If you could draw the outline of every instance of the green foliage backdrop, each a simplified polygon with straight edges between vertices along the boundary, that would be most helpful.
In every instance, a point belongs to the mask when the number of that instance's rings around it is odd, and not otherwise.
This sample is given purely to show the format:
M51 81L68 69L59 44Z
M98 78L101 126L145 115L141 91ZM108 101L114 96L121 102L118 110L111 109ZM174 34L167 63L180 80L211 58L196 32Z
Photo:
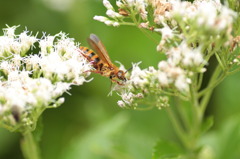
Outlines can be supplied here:
M63 105L56 109L50 109L44 112L42 121L44 126L42 136L42 141L40 142L41 152L44 159L51 159L55 158L64 159L103 159L108 158L144 159L151 158L152 150L155 145L157 140L168 138L176 141L176 138L164 110L136 111L120 109L116 103L119 97L115 94L112 98L107 96L110 91L110 80L104 77L91 74L94 79L92 82L79 87L73 87L69 92L73 95L65 94L66 101ZM61 31L68 33L70 37L74 38L83 45L87 45L86 39L90 33L94 33L98 35L105 45L113 61L117 60L124 64L126 67L130 67L132 62L142 61L141 67L144 68L150 65L156 66L159 61L163 56L156 52L156 45L138 30L130 26L122 26L118 28L108 27L102 23L93 20L93 15L103 15L105 11L101 0L73 0L69 1L65 0L14 0L8 1L0 0L0 28L15 25L21 25L17 32L22 30L26 27L35 33L39 32L39 38L43 31L47 34L55 34ZM240 149L239 142L233 143L229 141L240 141L239 128L239 124L240 100L239 96L240 84L239 85L240 73L226 79L215 91L212 99L208 108L208 114L214 115L215 124L211 132L204 138L203 143L211 136L215 134L215 139L222 147L221 152L223 157L231 148ZM15 133L11 133L3 129L0 129L0 159L22 159L19 143L21 136ZM232 153L232 159L240 155L236 153ZM224 150L224 145L229 148Z

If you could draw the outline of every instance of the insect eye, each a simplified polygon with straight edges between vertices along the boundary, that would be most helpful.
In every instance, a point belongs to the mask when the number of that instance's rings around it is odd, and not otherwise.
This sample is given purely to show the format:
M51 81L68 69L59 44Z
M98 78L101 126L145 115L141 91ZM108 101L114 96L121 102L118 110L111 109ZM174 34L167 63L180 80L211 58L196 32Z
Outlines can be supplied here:
M110 75L110 79L114 78L115 76L116 75L112 74Z
M120 70L117 74L118 77L121 77L122 76L122 72Z

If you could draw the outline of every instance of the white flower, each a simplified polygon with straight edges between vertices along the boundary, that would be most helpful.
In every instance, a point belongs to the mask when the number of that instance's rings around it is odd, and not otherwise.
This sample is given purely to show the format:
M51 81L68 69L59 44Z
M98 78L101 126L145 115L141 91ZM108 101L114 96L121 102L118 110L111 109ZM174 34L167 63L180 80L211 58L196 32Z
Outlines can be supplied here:
M161 70L166 70L168 68L169 64L168 65L167 61L160 61L158 65L158 68Z
M29 32L26 31L22 33L19 35L19 38L22 46L22 50L28 50L37 40L37 38L33 36L28 36L27 33Z
M65 99L62 97L58 99L53 105L53 107L57 107L64 103Z
M6 36L10 38L14 38L15 36L15 31L17 27L18 27L20 26L15 26L11 27L7 26L9 28L5 28L3 29L4 33L4 36Z
M18 27L16 26L12 27L9 27L5 29L3 29L4 31L4 36L0 36L0 56L4 56L6 57L12 54L18 54L22 56L24 56L27 51L28 50L29 50L32 45L33 47L33 42L34 44L37 40L34 36L28 35L27 34L28 32L26 31L22 33L19 35L15 35L15 29Z
M163 28L158 28L154 29L154 31L159 32L162 34L162 39L172 39L174 36L174 29L171 29L167 24L163 23L164 28L163 26Z
M42 58L39 64L41 68L41 69L46 77L49 78L53 76L53 74L57 74L59 79L62 80L64 79L64 74L68 73L68 70L66 66L64 64L63 66L63 61L57 52L54 52L52 53L47 56L42 56Z
M201 54L200 49L195 49L193 52L194 56L193 60L193 64L196 66L203 64L206 64L206 62L203 57L202 52Z
M109 19L103 16L94 16L94 18L92 19L102 22L104 22L108 20Z
M119 26L120 24L118 22L114 22L112 25L115 27Z
M53 45L53 42L55 38L55 36L45 36L47 37L42 37L44 38L40 40L39 43L41 49L41 53L45 54L49 52L49 51L53 51L48 49L52 49Z
M144 20L148 19L147 18L147 16L148 12L146 11L147 3L146 4L145 0L139 0L135 1L135 6L140 13L141 18Z
M10 74L8 73L13 70L13 68L11 64L10 65L8 61L4 61L0 63L1 70L6 74Z
M121 100L120 100L116 103L121 107L125 107L127 105Z
M55 91L54 89L53 96L56 97L57 97L61 95L65 92L70 89L70 85L72 85L70 83L60 82L58 82L55 86Z
M158 77L158 79L160 83L160 85L164 86L168 86L169 82L169 80L166 73L164 72L159 72Z
M187 78L183 76L178 76L175 82L175 86L181 91L187 91L185 92L189 91L189 86Z
M23 59L20 55L16 54L14 54L12 59L11 59L13 63L16 67L20 67L21 66L21 62Z
M129 105L131 105L132 101L133 103L134 98L134 94L131 92L127 93L125 93L121 95L121 96L123 100L123 101Z
M106 25L111 26L112 25L112 21L108 20L104 22Z
M109 10L113 10L113 7L108 0L103 0L103 5Z
M106 15L107 15L112 18L119 18L123 16L118 13L112 10L107 10Z
M147 71L148 70L141 70L139 66L137 66L141 63L136 63L138 64L133 64L132 70L130 78L130 82L136 86L138 87L142 87L146 84L148 83L147 76L148 76Z
M208 28L220 31L228 27L232 24L234 17L236 17L236 13L225 6L223 6L219 0L197 0L192 3L188 2L182 2L178 1L177 3L172 2L172 8L171 12L172 16L178 15L179 16L186 20L189 19L196 21L197 23L196 25L209 27Z
M8 127L12 131L24 131L29 129L32 130L32 127L43 110L50 107L56 107L64 102L64 98L59 98L62 94L70 89L72 84L80 85L87 81L85 78L90 74L85 72L91 69L91 64L78 52L79 45L74 43L74 39L68 38L66 34L60 33L54 36L45 36L40 40L32 36L27 35L28 31L25 31L19 35L14 34L15 27L5 29L5 35L0 37L0 54L5 57L0 63L0 68L2 73L0 79L0 117L1 119L0 126ZM28 51L32 48L34 43L39 43L40 52L28 55L22 53ZM15 127L17 122L21 122L22 127Z
M135 4L135 0L126 0L126 4L127 3L129 7L133 7Z
M183 64L184 66L191 67L198 67L202 65L200 64L206 64L206 62L203 57L203 55L201 52L201 47L200 47L193 49L189 47L188 46L186 42L187 41L183 41L179 46L169 49L167 53L166 53L168 56L168 60L169 64L176 66L180 64Z
M122 7L125 5L119 0L117 2L116 0L116 5L121 8Z
M26 64L26 69L29 70L35 70L39 69L39 64L41 60L41 58L37 55L30 55L29 57L24 59L24 60Z

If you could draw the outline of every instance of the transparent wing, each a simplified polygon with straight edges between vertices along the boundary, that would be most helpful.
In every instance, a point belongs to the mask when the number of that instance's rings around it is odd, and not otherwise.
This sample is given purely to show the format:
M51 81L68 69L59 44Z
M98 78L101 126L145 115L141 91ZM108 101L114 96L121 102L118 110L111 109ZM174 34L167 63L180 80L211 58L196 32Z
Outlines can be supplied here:
M88 41L89 45L91 45L92 49L98 54L99 58L109 65L110 67L114 67L114 66L110 59L105 47L98 37L94 34L90 34L90 38L89 36Z

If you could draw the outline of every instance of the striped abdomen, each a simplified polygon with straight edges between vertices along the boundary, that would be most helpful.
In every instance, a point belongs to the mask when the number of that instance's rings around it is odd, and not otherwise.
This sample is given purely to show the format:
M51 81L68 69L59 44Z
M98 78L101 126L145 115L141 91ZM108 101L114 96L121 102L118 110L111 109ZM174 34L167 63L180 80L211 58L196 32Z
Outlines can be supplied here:
M96 53L92 52L94 51L86 47L81 46L80 49L83 53L83 57L84 56L86 57L88 61L92 63L94 68L97 70L101 71L102 68L104 64L103 63L103 62Z

